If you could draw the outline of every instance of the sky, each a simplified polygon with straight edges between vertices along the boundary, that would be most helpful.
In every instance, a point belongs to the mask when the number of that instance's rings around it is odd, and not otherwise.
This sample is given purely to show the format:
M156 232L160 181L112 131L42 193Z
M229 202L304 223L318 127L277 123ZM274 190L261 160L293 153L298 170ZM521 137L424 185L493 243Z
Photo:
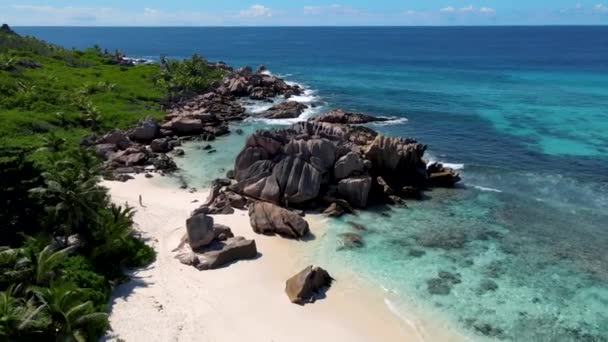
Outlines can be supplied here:
M408 0L330 0L256 0L252 1L236 0L86 0L58 0L54 1L26 0L0 0L0 22L16 26L358 26L379 25L402 26L479 25L608 25L608 0Z

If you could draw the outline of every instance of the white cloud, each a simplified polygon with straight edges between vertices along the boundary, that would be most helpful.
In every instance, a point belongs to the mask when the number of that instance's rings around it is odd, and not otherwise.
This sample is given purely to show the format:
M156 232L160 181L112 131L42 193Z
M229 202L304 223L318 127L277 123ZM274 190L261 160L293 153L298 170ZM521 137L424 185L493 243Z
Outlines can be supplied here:
M239 13L241 17L271 17L272 15L272 11L271 9L260 4L256 4L244 10L241 10Z
M600 13L608 13L608 6L605 5L600 3L600 4L595 5L594 10Z
M414 15L418 12L412 10L408 10L403 13L406 15Z
M337 14L341 15L348 14L352 15L361 13L362 12L351 7L338 4L333 4L328 6L304 6L303 11L304 9L304 14L309 15L332 14Z
M458 10L461 12L470 12L474 11L474 7L472 5L468 5L470 6L463 7Z
M439 11L445 13L462 13L464 14L469 13L496 14L496 10L492 8L488 7L482 7L478 9L475 6L471 5L467 5L469 6L462 7L457 9L452 6L445 7L440 9Z
M204 12L190 11L178 11L172 12L149 8L133 11L127 11L120 9L105 7L80 7L68 6L64 7L21 5L10 5L1 10L0 13L11 11L5 20L9 20L11 25L75 25L142 26L183 25L221 25L224 17Z
M161 13L160 11L155 9L149 8L145 8L144 11L144 15L151 16L157 15Z
M44 6L26 5L10 5L9 7L13 9L19 10L30 11L49 11L53 10L53 7L49 6Z

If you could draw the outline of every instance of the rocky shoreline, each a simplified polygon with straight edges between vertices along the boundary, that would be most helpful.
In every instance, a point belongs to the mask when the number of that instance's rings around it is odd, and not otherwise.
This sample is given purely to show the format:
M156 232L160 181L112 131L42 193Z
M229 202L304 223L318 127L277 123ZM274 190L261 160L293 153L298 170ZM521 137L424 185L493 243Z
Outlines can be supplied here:
M434 187L452 187L461 179L457 172L438 163L429 164L423 158L427 147L414 139L384 136L362 124L390 120L361 113L350 113L336 109L303 122L296 123L286 128L260 130L248 137L243 148L236 158L234 168L227 173L226 178L215 180L206 202L192 213L186 224L186 234L177 250L177 258L183 263L204 270L222 267L239 260L255 258L258 254L255 241L233 236L229 227L215 226L211 215L232 214L235 209L247 209L254 232L266 235L278 235L292 239L308 239L309 227L303 217L306 211L321 212L334 218L376 205L406 205L405 200L416 200L423 197L423 192ZM104 161L108 180L128 181L133 173L159 172L163 175L178 170L173 158L185 154L179 147L183 141L195 139L209 141L230 133L229 122L245 120L249 115L239 101L244 98L272 102L275 97L286 99L259 115L265 119L298 118L308 106L288 99L302 93L302 89L268 73L263 65L254 73L249 66L234 71L223 63L213 65L231 72L208 92L171 106L162 123L146 116L132 129L123 132L117 129L99 137L90 135L83 138L82 145L92 147ZM292 303L309 303L331 283L331 278L325 270L311 266L289 280L286 290ZM355 232L344 234L344 248L356 248L363 245L362 239Z

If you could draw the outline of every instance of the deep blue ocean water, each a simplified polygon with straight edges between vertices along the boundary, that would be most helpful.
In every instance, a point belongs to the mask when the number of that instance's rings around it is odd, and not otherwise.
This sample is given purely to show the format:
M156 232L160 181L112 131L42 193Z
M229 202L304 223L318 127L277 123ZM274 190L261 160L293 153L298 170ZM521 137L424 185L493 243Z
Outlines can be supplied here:
M381 209L341 220L331 220L326 234L318 239L317 261L331 268L348 268L385 289L391 308L416 306L477 339L499 339L519 341L608 341L608 27L513 27L379 28L17 28L18 33L29 34L69 47L83 48L95 45L122 50L131 56L157 59L162 55L181 59L195 52L236 66L266 64L271 71L310 89L304 100L322 104L319 110L335 107L408 119L375 128L390 135L412 136L429 145L429 158L462 166L463 188L432 191L427 201L410 203L407 209ZM244 138L234 135L217 143L220 154L198 153L195 145L187 147L191 157L181 163L190 182L205 183L228 169ZM362 223L370 228L363 235L367 246L358 250L337 250L338 234L350 230L347 219ZM265 124L258 121L242 124L248 132ZM251 110L260 110L259 104L250 104ZM440 294L433 287L444 285Z

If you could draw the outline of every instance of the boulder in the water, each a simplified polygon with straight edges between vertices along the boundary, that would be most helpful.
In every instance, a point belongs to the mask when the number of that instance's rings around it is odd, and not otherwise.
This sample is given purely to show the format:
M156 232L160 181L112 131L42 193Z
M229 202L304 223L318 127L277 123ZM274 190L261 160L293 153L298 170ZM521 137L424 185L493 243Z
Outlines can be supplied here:
M349 113L339 109L334 109L327 113L321 115L314 118L315 121L336 124L363 124L373 122L377 122L388 121L388 118L380 117L373 116L360 113Z
M364 246L364 243L362 237L358 234L350 232L348 233L344 233L339 235L341 245L338 249L347 249L360 248Z
M262 117L270 119L279 119L296 118L300 116L304 111L308 107L304 104L294 101L287 101L272 107L266 111L261 114Z
M427 169L429 185L433 187L452 187L461 180L459 173L455 170L444 166L440 163L434 163L429 165Z

